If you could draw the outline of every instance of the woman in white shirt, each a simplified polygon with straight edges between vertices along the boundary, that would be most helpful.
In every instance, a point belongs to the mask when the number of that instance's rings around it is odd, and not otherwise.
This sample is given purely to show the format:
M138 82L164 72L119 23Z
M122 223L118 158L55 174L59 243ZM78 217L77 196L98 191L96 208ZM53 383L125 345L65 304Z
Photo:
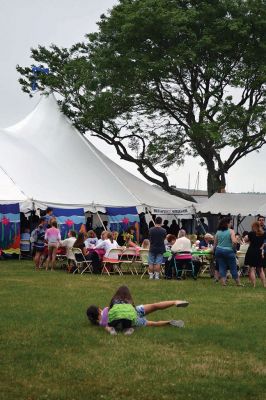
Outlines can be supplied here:
M70 260L75 261L75 257L72 251L73 246L76 241L76 233L74 230L70 230L68 233L68 238L60 242L60 246L66 248L66 256L68 260Z
M191 242L186 236L186 231L182 229L179 232L178 237L176 241L170 250L174 253L180 252L191 253L192 251L192 247Z
M97 245L96 246L100 245L103 241L107 239L107 237L108 231L104 231L101 233L101 237L102 238L98 239ZM95 247L98 248L103 248L101 247Z
M85 244L86 248L92 248L97 245L98 241L98 239L94 231L93 230L89 230L91 231L88 231L87 236L88 234L88 238L85 240Z
M174 244L171 249L172 253L176 253L174 257L175 257L175 259L176 279L181 279L182 271L183 268L191 270L193 278L196 279L196 276L194 272L194 267L192 261L192 247L191 242L186 236L186 231L182 229L181 229L178 234L178 238Z
M96 249L97 249L101 248L105 250L104 259L107 258L108 258L109 254L112 249L116 249L119 247L117 242L113 238L113 236L111 232L107 232L107 237L105 240L99 241L95 248ZM118 255L116 254L115 253L112 257L112 259L118 259Z

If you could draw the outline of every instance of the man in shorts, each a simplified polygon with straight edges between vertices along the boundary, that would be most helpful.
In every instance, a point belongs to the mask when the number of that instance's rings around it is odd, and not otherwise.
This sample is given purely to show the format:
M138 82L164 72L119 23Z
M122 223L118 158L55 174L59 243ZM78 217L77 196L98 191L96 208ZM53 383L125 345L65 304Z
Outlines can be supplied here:
M154 279L158 280L160 277L160 273L161 265L163 262L163 254L165 251L165 246L164 241L166 237L167 233L165 229L161 227L162 223L162 217L156 217L155 222L155 226L149 229L149 235L150 245L148 261L149 265L149 279Z

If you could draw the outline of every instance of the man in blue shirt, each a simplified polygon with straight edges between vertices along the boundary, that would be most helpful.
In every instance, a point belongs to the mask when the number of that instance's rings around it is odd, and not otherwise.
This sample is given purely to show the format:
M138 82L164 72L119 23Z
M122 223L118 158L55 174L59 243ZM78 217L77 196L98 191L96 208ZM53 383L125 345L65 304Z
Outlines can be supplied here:
M162 223L162 217L156 217L155 222L155 226L149 229L149 234L150 246L148 259L149 267L149 279L154 279L158 280L160 277L160 269L163 262L163 254L165 251L165 246L164 241L166 237L167 233L165 229L161 227Z
M46 213L44 217L43 218L45 222L44 226L46 230L49 226L50 228L51 223L51 219L55 218L54 217L53 213L53 209L48 207L46 211Z

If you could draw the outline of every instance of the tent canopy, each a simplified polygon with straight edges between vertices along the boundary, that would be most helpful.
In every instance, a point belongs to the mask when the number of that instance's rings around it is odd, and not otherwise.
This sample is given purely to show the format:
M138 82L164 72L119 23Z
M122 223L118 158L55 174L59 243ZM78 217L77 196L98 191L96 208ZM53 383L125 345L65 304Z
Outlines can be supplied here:
M191 213L191 203L154 187L129 173L105 156L82 135L78 132L60 110L54 95L43 96L34 110L23 120L11 127L0 131L0 138L1 148L6 150L1 154L0 167L10 179L14 188L14 201L17 196L16 191L22 192L22 201L24 196L34 202L37 207L43 208L48 205L69 208L81 207L93 211L105 211L105 207L121 207L138 206L139 213L147 206L152 210L158 207ZM0 200L6 196L0 188Z
M27 198L19 189L4 171L0 168L0 192L1 204L5 204L18 203L23 202L27 200Z
M266 210L266 194L252 194L230 193L216 193L204 202L196 205L196 210L202 213L223 214L240 215L245 216L252 215L265 214Z

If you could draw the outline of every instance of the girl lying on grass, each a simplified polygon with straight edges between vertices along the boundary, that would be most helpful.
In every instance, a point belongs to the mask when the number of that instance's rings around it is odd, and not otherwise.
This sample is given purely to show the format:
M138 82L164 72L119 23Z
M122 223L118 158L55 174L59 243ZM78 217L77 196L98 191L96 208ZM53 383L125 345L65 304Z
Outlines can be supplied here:
M133 333L135 327L154 326L162 326L169 325L180 328L184 327L184 322L180 320L152 321L147 320L145 316L155 311L165 309L173 306L178 307L186 307L189 303L186 301L177 300L169 301L164 301L156 303L143 305L135 306L132 296L127 286L120 286L112 298L109 307L105 307L103 310L97 306L91 305L87 310L87 315L89 320L92 324L104 327L106 331L113 335L116 335L118 331L122 331L125 335L129 335Z

